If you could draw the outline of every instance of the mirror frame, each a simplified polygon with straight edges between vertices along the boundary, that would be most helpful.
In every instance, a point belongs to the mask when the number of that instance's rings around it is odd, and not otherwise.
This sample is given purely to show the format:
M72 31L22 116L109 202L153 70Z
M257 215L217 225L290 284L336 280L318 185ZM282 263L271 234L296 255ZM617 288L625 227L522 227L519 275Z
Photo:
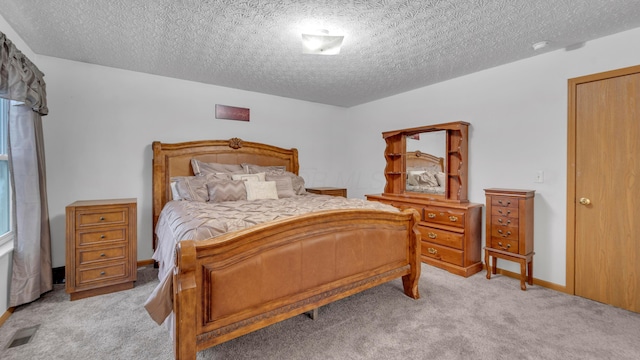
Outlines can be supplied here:
M437 200L456 202L468 202L467 194L468 144L468 130L470 123L458 121L454 122L382 132L382 136L386 143L385 154L386 165L385 170L385 177L386 181L384 194L400 195L410 197L422 197ZM444 169L446 180L444 195L413 192L406 192L406 137L422 133L435 131L445 131L446 136L445 165Z

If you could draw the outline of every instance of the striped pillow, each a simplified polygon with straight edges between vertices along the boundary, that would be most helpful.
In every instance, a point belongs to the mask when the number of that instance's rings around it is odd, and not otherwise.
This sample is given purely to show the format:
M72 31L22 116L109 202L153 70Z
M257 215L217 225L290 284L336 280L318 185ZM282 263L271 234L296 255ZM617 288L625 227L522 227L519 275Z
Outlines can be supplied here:
M239 180L219 180L215 181L209 182L206 185L208 191L208 202L219 202L230 201L247 200L247 191L245 187L245 181Z

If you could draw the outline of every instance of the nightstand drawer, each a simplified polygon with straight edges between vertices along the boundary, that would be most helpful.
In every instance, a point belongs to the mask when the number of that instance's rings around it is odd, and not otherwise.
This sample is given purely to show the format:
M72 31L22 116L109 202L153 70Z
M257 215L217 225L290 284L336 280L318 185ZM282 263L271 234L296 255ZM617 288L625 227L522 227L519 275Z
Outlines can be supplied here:
M452 209L448 209L432 207L424 207L424 220L431 223L436 223L463 228L465 225L465 212L459 211Z
M85 268L77 269L77 277L78 281L77 286L106 281L111 281L118 278L125 278L128 276L127 265L124 261L120 263L108 266L93 268Z
M78 250L78 265L84 265L114 260L122 260L126 259L127 253L127 247L125 243L121 246L114 247L98 249L86 250Z
M126 241L127 237L127 228L109 228L105 230L91 231L78 231L76 237L78 246L82 246L91 245L102 243L115 242Z
M451 247L462 250L463 248L464 233L456 233L423 226L419 226L418 228L421 234L423 240Z
M422 251L422 255L431 258L442 261L459 266L463 266L463 251L458 250L450 248L429 242L423 241L421 245Z
M128 215L128 208L124 207L120 208L99 211L81 210L76 213L77 218L76 221L76 228L80 228L94 226L121 225L127 225Z

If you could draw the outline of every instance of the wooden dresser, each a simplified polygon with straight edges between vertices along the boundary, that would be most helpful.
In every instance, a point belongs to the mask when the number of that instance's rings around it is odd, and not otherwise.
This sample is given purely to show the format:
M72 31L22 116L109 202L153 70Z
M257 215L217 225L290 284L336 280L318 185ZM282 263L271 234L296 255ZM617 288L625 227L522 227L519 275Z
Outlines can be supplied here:
M311 193L327 195L336 196L347 197L347 189L345 188L329 187L314 187L310 188L306 188L306 191Z
M66 206L66 264L65 269L66 281L66 292L70 294L71 300L75 300L83 298L132 288L137 275L137 204L136 199L113 199L107 200L78 201Z
M520 263L521 277L521 289L526 290L525 280L529 285L533 285L533 266L534 244L533 232L534 202L535 190L495 189L485 189L487 211L486 212L486 234L485 261L487 269L487 279L491 279L491 274L496 274L497 258Z
M423 262L446 270L455 274L467 277L482 270L481 253L482 211L482 204L468 203L449 203L416 198L409 198L383 194L381 195L366 195L367 199L386 203L402 209L407 208L414 208L420 213L421 219L419 226L419 230L421 234L421 257Z
M412 208L418 211L421 217L419 228L421 235L421 258L423 262L447 270L452 273L467 277L482 270L481 252L482 212L483 204L472 203L467 200L468 168L468 139L469 123L460 121L384 132L382 136L386 144L384 155L386 164L384 172L386 182L383 194L366 195L367 199L386 203L402 209ZM439 191L425 192L409 187L409 175L419 169L435 168L440 171L441 179L438 179ZM408 149L407 140L415 143Z

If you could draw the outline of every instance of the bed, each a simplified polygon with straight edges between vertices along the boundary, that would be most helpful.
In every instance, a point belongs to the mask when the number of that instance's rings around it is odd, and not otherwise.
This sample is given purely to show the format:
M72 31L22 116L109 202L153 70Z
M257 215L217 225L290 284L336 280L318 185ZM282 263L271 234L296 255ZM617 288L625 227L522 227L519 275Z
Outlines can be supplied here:
M169 144L153 142L153 203L154 249L157 253L163 241L175 241L173 250L156 259L160 270L170 282L161 282L145 305L153 319L160 323L152 313L157 303L171 304L171 313L166 322L172 330L176 359L194 359L199 351L294 316L312 311L321 306L397 278L401 278L405 295L419 299L418 284L420 273L420 234L417 228L419 213L412 209L402 211L368 207L320 210L299 214L295 213L204 239L164 239L156 234L160 223L178 221L165 219L166 209L172 206L197 206L183 201L173 201L172 179L194 176L192 162L238 165L251 164L257 167L281 167L286 174L297 177L299 168L297 151L234 138L229 140L211 140ZM329 203L339 200L327 195L302 194L298 197ZM169 303L160 294L170 289Z
M407 170L406 191L430 194L445 194L445 188L444 158L419 151L410 151L406 153L406 168Z

